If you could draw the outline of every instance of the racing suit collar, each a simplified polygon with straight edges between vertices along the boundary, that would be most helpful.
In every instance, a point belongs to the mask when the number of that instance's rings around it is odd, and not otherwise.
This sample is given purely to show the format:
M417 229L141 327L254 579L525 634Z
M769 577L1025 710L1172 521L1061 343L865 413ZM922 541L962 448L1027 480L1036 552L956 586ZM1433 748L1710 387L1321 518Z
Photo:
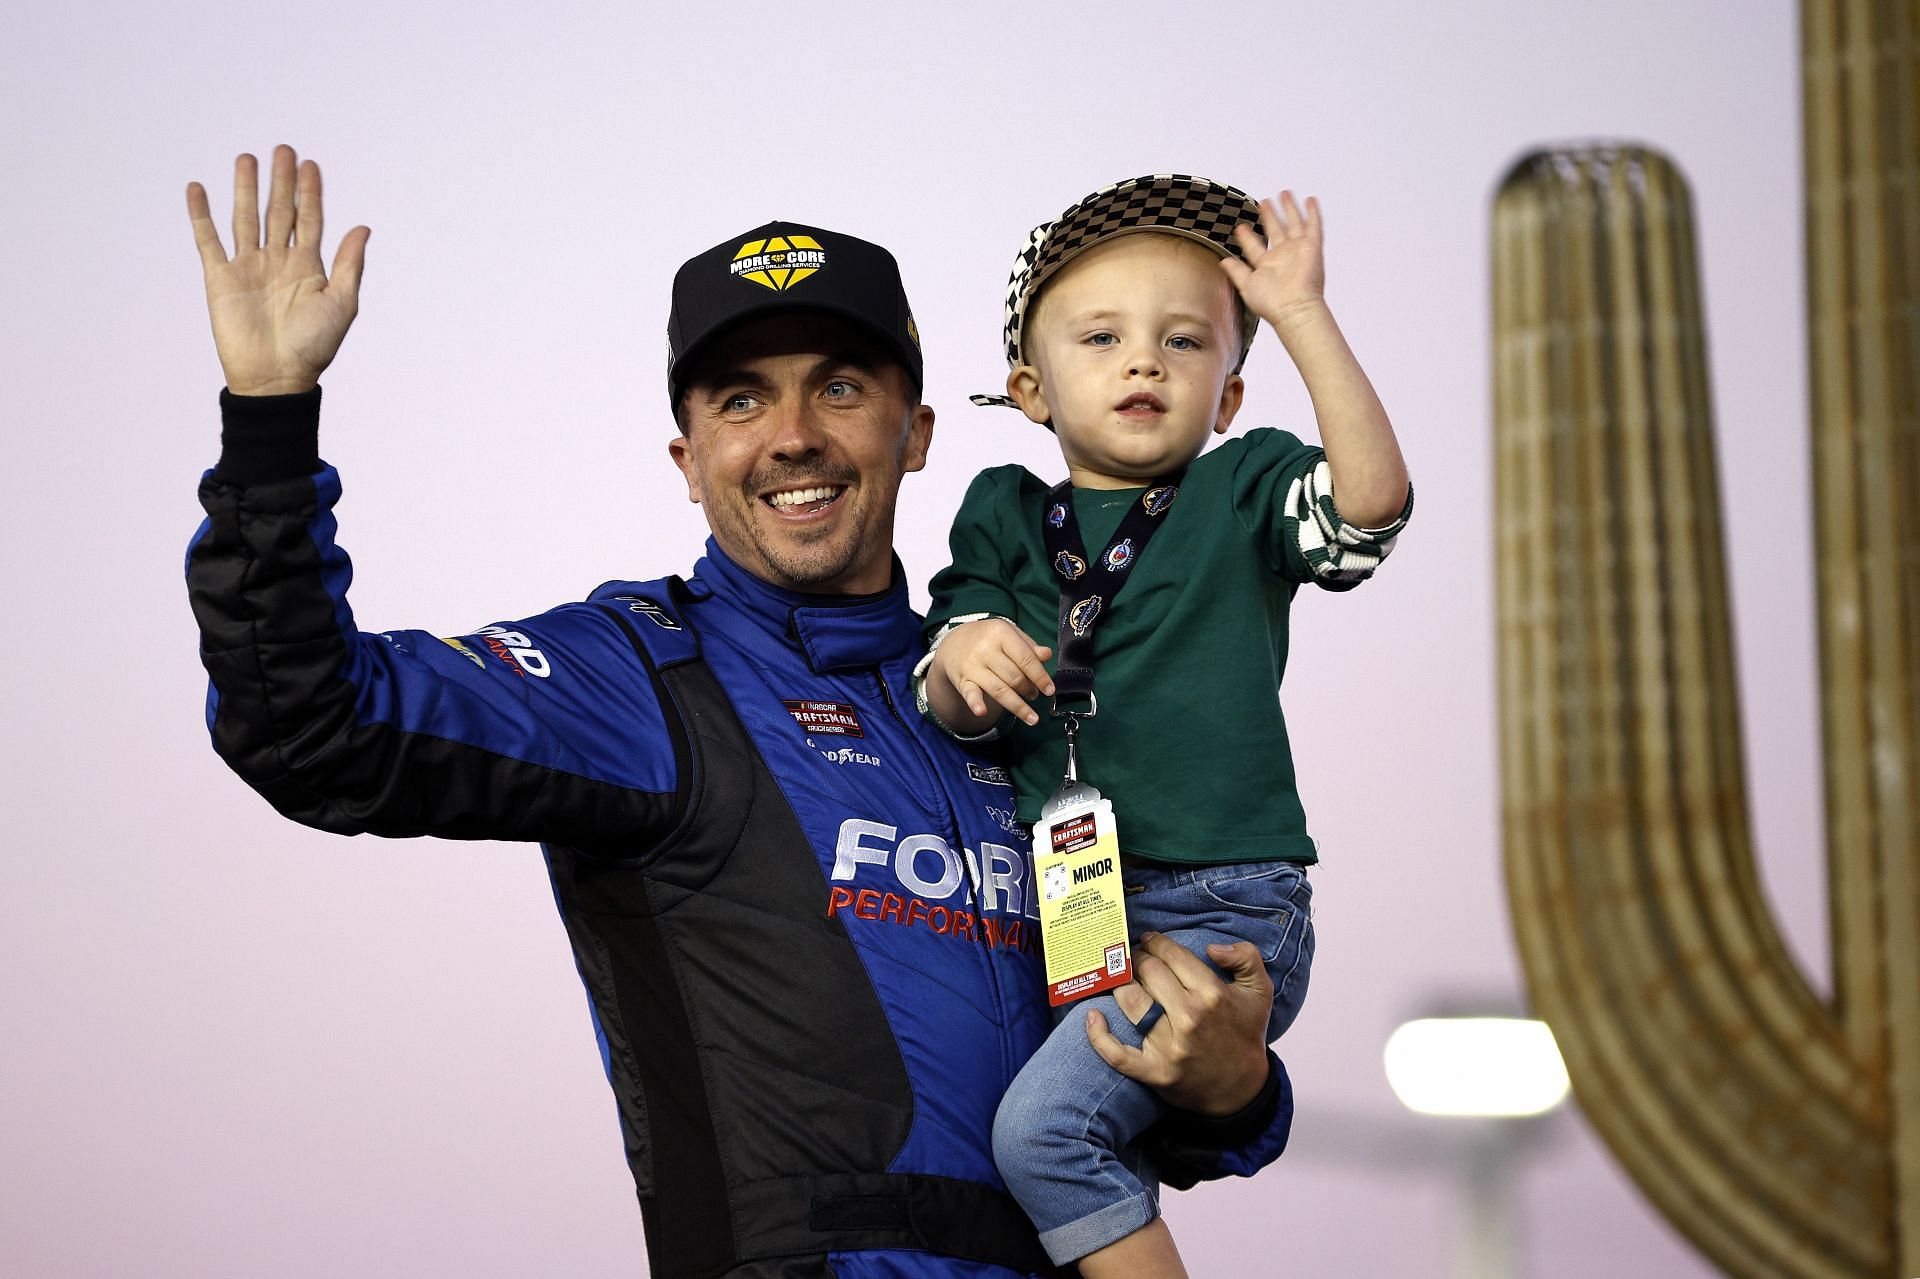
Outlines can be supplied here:
M868 595L816 595L792 591L767 582L736 564L708 537L705 556L695 565L695 589L702 585L738 607L767 630L799 646L815 674L870 668L912 655L920 639L920 623L910 606L903 569L896 555L892 563L892 584L884 592Z

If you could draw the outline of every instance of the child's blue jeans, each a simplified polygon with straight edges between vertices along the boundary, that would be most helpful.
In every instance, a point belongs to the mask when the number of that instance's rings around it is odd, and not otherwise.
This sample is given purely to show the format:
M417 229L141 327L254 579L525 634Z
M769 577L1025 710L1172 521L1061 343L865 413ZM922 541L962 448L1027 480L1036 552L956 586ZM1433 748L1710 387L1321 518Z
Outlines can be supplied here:
M1083 1026L1087 1008L1099 1009L1117 1039L1137 1047L1161 1011L1157 1004L1136 1028L1109 993L1057 1009L1055 1030L1014 1081L1000 1104L992 1135L996 1163L1009 1188L1032 1219L1048 1254L1057 1264L1076 1260L1149 1224L1158 1214L1157 1177L1132 1143L1163 1113L1164 1104L1151 1089L1118 1073L1094 1051ZM1311 892L1303 866L1289 861L1183 867L1130 864L1124 871L1129 928L1135 939L1145 932L1160 932L1206 960L1206 945L1247 940L1260 949L1276 998L1266 1031L1269 1044L1290 1026L1306 993L1314 947L1310 914Z

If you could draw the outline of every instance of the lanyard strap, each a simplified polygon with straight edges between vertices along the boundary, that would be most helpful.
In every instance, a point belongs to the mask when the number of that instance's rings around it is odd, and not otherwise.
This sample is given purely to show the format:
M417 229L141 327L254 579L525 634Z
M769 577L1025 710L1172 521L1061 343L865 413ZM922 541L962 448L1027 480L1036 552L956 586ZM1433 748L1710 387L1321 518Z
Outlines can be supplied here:
M1154 481L1129 508L1099 559L1089 563L1073 506L1071 478L1051 489L1043 518L1043 537L1052 570L1061 587L1053 714L1062 715L1093 714L1094 642L1097 625L1129 578L1130 572L1172 505L1186 470ZM1086 711L1062 710L1062 700L1084 698L1091 704Z

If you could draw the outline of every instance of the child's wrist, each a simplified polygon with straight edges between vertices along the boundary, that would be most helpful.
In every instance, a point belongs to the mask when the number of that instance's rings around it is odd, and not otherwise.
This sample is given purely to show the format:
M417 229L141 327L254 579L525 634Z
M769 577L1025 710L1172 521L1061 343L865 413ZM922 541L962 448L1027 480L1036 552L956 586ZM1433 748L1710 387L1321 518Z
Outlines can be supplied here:
M1334 318L1323 294L1287 304L1261 316L1284 344L1293 336L1305 333L1323 324L1330 324Z

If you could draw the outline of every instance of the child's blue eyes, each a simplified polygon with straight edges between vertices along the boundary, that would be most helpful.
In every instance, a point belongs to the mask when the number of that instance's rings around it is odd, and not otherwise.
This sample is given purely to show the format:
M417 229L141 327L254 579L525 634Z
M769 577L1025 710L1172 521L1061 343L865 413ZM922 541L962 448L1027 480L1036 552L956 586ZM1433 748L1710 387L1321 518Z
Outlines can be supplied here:
M1198 341L1189 335L1175 335L1167 339L1167 346L1173 350L1187 352L1201 349ZM1088 335L1085 341L1090 345L1097 347L1107 347L1117 344L1119 338L1112 333L1103 331Z

